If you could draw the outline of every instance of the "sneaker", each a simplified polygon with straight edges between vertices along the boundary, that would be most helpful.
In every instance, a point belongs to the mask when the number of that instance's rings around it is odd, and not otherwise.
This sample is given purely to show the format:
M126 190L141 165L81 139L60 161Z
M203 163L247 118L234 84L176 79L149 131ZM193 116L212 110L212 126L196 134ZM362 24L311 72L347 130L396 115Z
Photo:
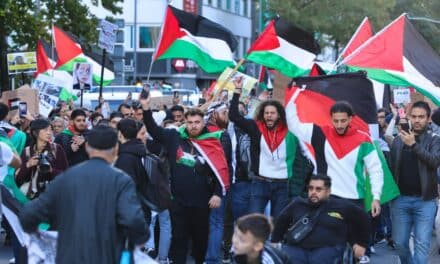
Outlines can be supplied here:
M223 256L222 263L228 264L226 263L231 263L231 253L229 251L225 250L223 252Z
M147 248L143 247L142 246L141 251L146 254L150 257L154 259L155 259L156 255L155 249L151 248Z
M359 257L359 262L357 263L361 264L365 264L370 263L370 260L368 256L364 255L364 256Z
M395 244L392 238L388 238L390 239L387 239L387 244L391 249L395 250Z
M382 244L387 242L388 241L384 238L381 239L381 240L374 242L377 244Z
M11 258L8 263L11 264L15 264L15 258Z
M170 258L162 259L159 258L158 263L161 264L168 264L173 263L168 259Z
M369 247L371 253L374 254L376 253L376 251L374 247L372 246Z

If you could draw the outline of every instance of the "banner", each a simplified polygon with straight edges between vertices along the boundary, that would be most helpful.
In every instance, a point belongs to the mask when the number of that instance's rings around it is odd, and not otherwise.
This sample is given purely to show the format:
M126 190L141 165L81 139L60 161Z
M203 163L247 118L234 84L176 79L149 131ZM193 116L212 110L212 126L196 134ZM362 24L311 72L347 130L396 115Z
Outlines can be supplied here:
M15 74L23 72L35 72L37 68L36 56L36 52L19 52L15 53L11 53L7 54L8 69L8 73L11 74Z
M116 41L116 36L118 28L118 26L109 22L105 20L101 20L100 24L100 28L98 44L99 47L106 50L107 52L112 53L114 52L114 45Z
M33 89L31 89L28 85L24 85L17 89L12 91L7 91L3 92L0 101L8 105L8 101L15 98L19 99L18 101L27 103L28 112L31 114L38 114L39 112L38 97L38 92Z

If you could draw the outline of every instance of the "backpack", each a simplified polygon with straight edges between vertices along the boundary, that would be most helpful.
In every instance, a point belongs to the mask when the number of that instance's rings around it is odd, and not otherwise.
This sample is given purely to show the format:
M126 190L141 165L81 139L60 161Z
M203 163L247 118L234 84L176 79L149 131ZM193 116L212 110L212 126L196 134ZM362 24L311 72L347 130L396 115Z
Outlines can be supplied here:
M146 196L140 195L141 202L148 206L152 211L160 212L170 207L171 201L171 195L168 165L167 167L166 161L162 160L160 157L149 152L143 157L142 162L148 178L148 183L147 185Z

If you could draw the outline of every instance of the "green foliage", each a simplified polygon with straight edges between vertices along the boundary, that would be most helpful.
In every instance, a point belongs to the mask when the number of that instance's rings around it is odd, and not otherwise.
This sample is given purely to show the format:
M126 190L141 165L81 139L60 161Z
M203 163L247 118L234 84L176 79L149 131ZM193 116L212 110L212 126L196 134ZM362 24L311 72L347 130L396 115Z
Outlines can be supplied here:
M375 29L382 27L390 21L389 13L395 4L395 0L288 0L270 0L269 4L272 9L281 16L289 20L300 27L310 32L318 32L321 36L324 34L330 37L331 40L340 43L346 43L350 38L364 17L368 16L372 22Z
M405 12L414 17L425 17L440 21L440 0L420 0L416 1L412 0L269 0L269 5L271 10L302 28L310 32L315 32L320 38L320 43L324 46L329 45L335 41L342 47L347 43L364 17L368 15L373 27L373 31L377 32L401 14ZM440 52L440 24L424 21L411 20L419 32L424 36L434 49ZM324 34L330 39L323 39Z
M69 31L79 37L82 41L90 46L97 42L98 33L96 29L98 24L98 20L94 15L90 13L89 7L80 0L0 0L0 58L1 86L7 89L8 85L7 80L5 56L7 52L22 50L35 50L38 39L43 38L50 43L50 37L51 28L53 24L66 31ZM91 0L91 3L96 6L101 2L103 6L114 14L121 13L122 9L119 4L124 0Z

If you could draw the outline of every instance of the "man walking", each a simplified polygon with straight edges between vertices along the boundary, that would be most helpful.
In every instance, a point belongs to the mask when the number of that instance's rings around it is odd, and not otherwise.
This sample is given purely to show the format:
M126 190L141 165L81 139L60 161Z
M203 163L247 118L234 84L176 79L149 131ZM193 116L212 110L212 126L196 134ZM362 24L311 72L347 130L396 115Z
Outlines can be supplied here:
M116 130L108 127L98 126L92 130L88 136L86 148L91 159L69 169L57 177L38 198L26 204L19 216L23 229L27 232L37 232L38 225L43 222L49 223L58 233L57 253L56 258L56 263L119 263L125 240L125 235L128 235L129 241L136 245L142 245L148 240L148 231L142 210L137 198L134 184L131 178L121 171L110 166L115 160L118 151Z
M178 130L159 127L154 120L150 108L150 99L140 99L144 113L144 121L151 136L162 144L166 151L169 162L171 176L170 181L171 191L174 199L171 209L172 231L172 242L170 254L171 260L176 264L186 264L188 241L192 238L192 254L197 264L204 262L207 246L209 227L209 216L210 210L220 207L223 196L229 186L229 179L228 166L224 152L220 142L221 131L209 132L205 125L203 112L198 109L190 109L185 114L186 124Z
M401 193L402 194L391 203L392 232L402 264L411 263L418 264L427 263L430 250L432 231L436 209L436 198L438 197L436 177L436 173L440 163L440 137L428 130L428 126L431 112L429 105L425 102L419 101L413 104L409 112L409 118L412 129L408 131L400 130L399 136L395 138L391 147L391 167L392 171ZM409 250L409 239L412 231L414 234L414 255L412 256Z

